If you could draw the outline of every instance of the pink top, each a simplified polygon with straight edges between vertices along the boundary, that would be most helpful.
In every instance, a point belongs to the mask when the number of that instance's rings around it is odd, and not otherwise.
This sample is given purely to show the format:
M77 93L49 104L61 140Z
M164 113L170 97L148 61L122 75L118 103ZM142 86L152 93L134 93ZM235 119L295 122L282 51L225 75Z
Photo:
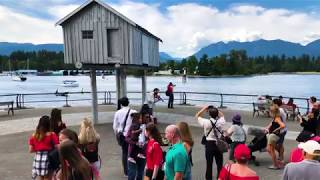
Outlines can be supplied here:
M223 167L220 172L219 177L219 179L225 179L227 176L229 180L259 180L259 177L257 176L240 176L234 175L229 172L230 171L225 168L227 167ZM232 166L231 167L232 169Z

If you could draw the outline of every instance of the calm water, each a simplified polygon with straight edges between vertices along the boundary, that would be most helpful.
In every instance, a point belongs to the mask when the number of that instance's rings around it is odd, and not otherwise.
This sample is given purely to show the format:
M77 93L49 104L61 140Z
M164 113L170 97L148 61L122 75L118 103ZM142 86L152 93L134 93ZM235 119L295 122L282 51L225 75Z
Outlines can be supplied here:
M147 88L149 91L156 87L165 92L168 82L172 82L176 84L175 91L210 92L221 93L254 94L264 95L266 94L278 96L279 95L293 97L308 97L313 96L320 97L320 94L318 82L320 82L320 75L265 75L265 76L218 78L188 78L186 83L183 82L181 77L147 77ZM27 82L20 82L12 81L10 76L0 76L0 94L31 93L54 93L57 89L59 92L66 91L91 91L90 82L90 78L86 76L28 76ZM103 80L100 75L97 79L98 91L116 91L115 76L107 76ZM128 77L127 80L128 91L141 91L141 79L134 77ZM63 100L63 97L50 96L27 96L25 101L52 100ZM206 95L188 95L187 99L213 100L211 101L220 100L220 96ZM76 80L79 82L80 86L76 88L66 88L61 86L63 80ZM253 102L257 98L229 97L225 97L224 100L229 101ZM38 107L41 106L62 106L64 102L51 103L48 102L44 103L34 103L26 104ZM80 98L87 99L92 96L83 94L84 95L71 95L69 99L78 99ZM225 104L229 107L251 109L253 106ZM188 101L188 103L195 104L211 104L210 102ZM70 105L88 104L91 102L71 102ZM0 101L15 99L15 97L0 97ZM302 106L306 106L305 101L297 101L296 103ZM130 94L131 98L141 98L141 95ZM104 97L102 93L99 97L100 98ZM177 93L176 97L178 100L179 96ZM115 94L111 95L114 99ZM141 102L132 100L137 103ZM212 103L217 105L220 103ZM165 97L163 92L163 97Z

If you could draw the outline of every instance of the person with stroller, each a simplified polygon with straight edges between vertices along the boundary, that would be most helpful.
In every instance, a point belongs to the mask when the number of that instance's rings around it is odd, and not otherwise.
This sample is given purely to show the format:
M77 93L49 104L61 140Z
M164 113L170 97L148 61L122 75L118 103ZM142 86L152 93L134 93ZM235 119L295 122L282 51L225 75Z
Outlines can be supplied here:
M243 125L241 121L241 115L239 114L235 114L232 119L232 123L233 123L230 128L226 131L225 136L230 137L231 141L229 155L229 160L234 160L234 149L240 144L244 144L246 140L246 135L245 131L242 126Z
M267 133L267 150L270 155L272 159L273 164L267 168L272 169L280 169L281 165L279 161L278 163L276 156L276 151L275 153L277 143L281 140L282 136L283 138L285 137L281 134L284 132L280 131L285 128L285 125L281 119L280 111L278 106L276 105L272 105L270 111L271 111L271 115L273 119L266 129ZM280 154L279 152L279 156L280 158Z
M222 168L218 180L222 180L226 179L226 177L230 180L259 180L259 178L254 170L253 170L248 167L248 163L250 159L251 153L249 148L244 144L240 144L235 148L234 153L234 157L236 161L236 163L228 164Z
M195 116L199 123L204 129L204 137L203 135L204 140L203 144L205 145L206 168L206 180L212 180L213 178L212 167L214 157L217 167L217 176L218 176L223 164L223 152L221 152L218 148L217 143L216 145L217 138L214 134L219 134L219 138L222 134L218 133L223 131L223 127L225 124L225 119L223 113L216 108L217 107L209 106L205 106L198 112L197 112ZM210 119L203 118L203 113L208 112Z

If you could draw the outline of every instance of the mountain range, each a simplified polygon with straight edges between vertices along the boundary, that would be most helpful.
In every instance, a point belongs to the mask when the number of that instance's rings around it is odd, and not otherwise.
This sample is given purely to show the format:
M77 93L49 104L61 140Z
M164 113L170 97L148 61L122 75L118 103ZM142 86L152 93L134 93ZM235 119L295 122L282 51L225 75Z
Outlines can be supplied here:
M241 42L233 41L226 43L222 42L214 43L204 47L194 54L198 59L206 54L210 57L218 56L222 54L225 54L229 52L234 49L239 50L241 49L246 50L248 56L251 57L274 55L280 56L284 54L284 55L289 56L300 56L303 54L307 54L311 56L320 56L320 40L316 40L304 46L298 43L294 43L286 41L280 40L266 40L260 39L262 40L258 40L250 42Z
M228 53L231 49L240 50L246 50L248 56L251 57L272 55L276 55L280 56L284 54L284 55L289 56L300 56L303 54L307 54L311 56L320 56L320 39L312 42L306 45L299 44L281 40L258 40L250 42L243 42L231 41L226 43L224 42L220 42L214 43L202 48L194 54L199 60L205 53L210 57L219 56L219 55ZM10 55L14 51L20 50L23 51L36 51L40 50L57 51L55 52L63 51L63 44L41 44L37 45L29 43L18 43L4 42L0 42L0 55ZM175 58L164 52L159 53L161 63L169 60L180 60L183 58Z

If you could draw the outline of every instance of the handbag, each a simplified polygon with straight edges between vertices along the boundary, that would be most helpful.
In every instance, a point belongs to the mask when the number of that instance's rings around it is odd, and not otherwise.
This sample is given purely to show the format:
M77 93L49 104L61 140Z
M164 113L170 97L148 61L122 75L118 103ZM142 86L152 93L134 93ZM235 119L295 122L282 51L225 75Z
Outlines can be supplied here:
M119 146L122 146L125 142L125 137L123 133L125 129L127 121L129 115L130 109L129 109L127 113L125 118L125 122L121 132L117 132L116 135L116 139L118 143Z
M230 145L226 142L225 137L221 131L214 125L212 121L209 122L211 122L213 127L215 128L214 130L214 134L216 138L216 144L220 152L223 153L228 152L229 146ZM217 134L216 129L221 135L220 139Z
M166 90L165 94L166 96L170 96L170 94L168 90Z

